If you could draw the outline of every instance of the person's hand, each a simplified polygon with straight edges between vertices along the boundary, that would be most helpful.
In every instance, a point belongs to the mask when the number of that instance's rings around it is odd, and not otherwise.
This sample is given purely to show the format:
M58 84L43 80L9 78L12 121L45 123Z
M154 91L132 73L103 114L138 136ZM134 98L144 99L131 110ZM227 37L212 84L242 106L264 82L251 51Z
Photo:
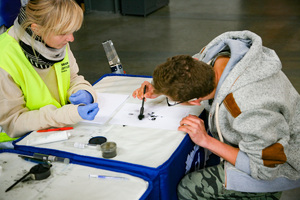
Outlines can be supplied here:
M80 104L84 104L87 105L93 102L93 98L91 94L85 90L81 90L77 91L78 92L72 94L69 98L69 100L72 104L76 105Z
M154 88L151 83L147 82L149 81L144 81L141 86L141 87L135 90L132 94L133 97L136 98L140 99L141 100L144 98L142 97L153 99L159 96L159 95L154 93ZM144 94L144 87L146 84L146 92L144 96L143 92Z
M188 116L183 118L180 123L178 130L181 131L188 133L192 141L196 144L205 148L207 145L207 138L210 137L207 133L205 126L204 121L198 117L194 115L188 115Z
M94 120L95 117L99 110L98 103L93 103L91 104L78 106L78 112L81 117L85 120Z

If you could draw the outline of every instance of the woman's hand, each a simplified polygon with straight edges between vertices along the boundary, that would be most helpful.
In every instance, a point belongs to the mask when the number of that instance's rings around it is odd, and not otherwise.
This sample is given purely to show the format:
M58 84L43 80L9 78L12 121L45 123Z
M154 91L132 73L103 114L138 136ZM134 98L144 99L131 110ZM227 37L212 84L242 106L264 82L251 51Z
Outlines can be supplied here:
M88 91L84 90L78 90L77 92L72 94L69 98L69 100L72 104L77 105L79 104L83 104L87 105L93 103L93 98L92 96Z
M152 84L147 81L144 81L141 86L141 87L135 90L132 94L133 97L136 98L140 99L141 100L144 98L142 97L153 99L159 96L159 95L154 93L154 88ZM144 94L144 86L146 86L146 92L144 96L143 92Z

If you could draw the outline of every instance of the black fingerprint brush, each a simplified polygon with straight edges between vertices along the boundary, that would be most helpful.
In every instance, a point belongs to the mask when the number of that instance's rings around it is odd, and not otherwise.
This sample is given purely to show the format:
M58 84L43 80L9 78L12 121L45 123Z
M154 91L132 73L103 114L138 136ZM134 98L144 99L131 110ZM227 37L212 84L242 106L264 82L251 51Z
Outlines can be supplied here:
M138 115L138 119L141 120L144 118L144 113L143 115L144 111L144 106L145 98L144 94L145 96L146 90L146 86L145 84L143 94L144 98L143 96L142 103L142 105L140 110L140 114Z

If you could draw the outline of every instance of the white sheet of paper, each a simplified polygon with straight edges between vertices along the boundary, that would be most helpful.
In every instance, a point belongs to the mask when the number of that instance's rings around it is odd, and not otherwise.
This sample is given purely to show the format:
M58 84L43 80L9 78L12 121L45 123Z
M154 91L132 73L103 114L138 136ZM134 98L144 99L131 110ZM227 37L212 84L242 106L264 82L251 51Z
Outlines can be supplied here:
M160 129L175 130L179 127L180 122L183 117L187 116L190 110L190 106L177 106L169 107L165 105L145 104L144 107L144 115L145 117L141 120L137 119L140 112L140 106L142 105L131 103L126 103L115 115L109 122L111 124L128 125L138 127L156 128Z
M112 116L112 115L119 106L124 103L124 101L130 96L128 95L119 94L105 93L97 93L97 99L99 110L94 120L90 121L86 120L83 122L95 123L99 124L103 124L107 122Z

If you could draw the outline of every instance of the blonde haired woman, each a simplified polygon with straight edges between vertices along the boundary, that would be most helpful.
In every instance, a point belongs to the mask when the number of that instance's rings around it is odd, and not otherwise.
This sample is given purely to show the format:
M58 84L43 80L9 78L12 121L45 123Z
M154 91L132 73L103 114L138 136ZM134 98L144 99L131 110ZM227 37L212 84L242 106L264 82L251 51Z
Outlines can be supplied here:
M0 131L6 131L0 134L0 141L3 147L7 142L22 136L26 133L34 130L45 129L51 127L62 127L68 124L74 124L82 120L93 120L99 109L96 100L96 95L89 82L77 74L79 70L75 59L70 49L69 43L74 41L73 33L80 29L83 19L83 13L81 8L72 0L30 0L26 6L21 8L20 13L15 21L13 26L4 33L0 35L0 91Z

